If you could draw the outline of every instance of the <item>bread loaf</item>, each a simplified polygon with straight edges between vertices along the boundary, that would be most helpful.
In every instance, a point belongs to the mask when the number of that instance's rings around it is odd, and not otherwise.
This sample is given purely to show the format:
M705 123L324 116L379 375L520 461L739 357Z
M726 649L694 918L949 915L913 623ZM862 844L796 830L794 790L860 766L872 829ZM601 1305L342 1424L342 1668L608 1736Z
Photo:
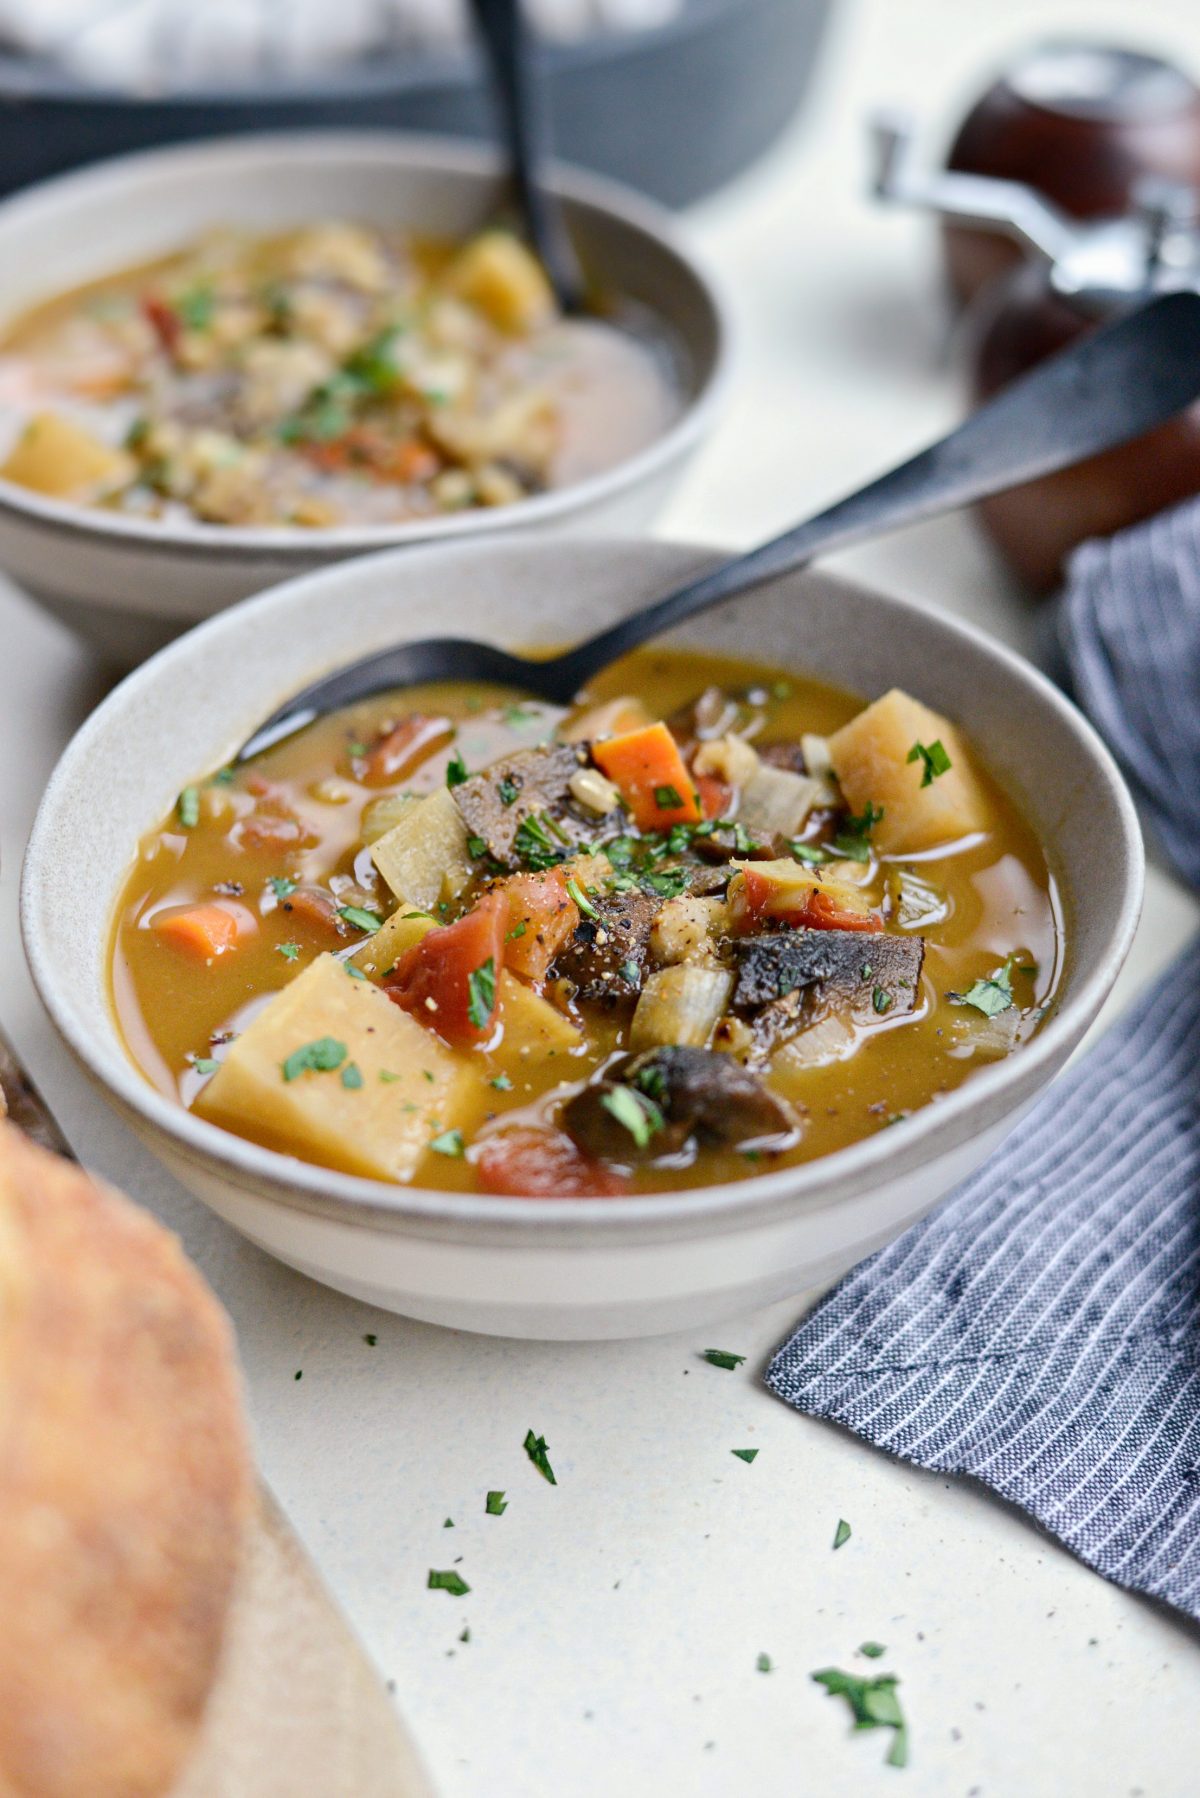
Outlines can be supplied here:
M0 1122L0 1798L163 1798L191 1751L220 1656L223 1630L251 1509L253 1486L231 1331L224 1314L171 1235L115 1192Z

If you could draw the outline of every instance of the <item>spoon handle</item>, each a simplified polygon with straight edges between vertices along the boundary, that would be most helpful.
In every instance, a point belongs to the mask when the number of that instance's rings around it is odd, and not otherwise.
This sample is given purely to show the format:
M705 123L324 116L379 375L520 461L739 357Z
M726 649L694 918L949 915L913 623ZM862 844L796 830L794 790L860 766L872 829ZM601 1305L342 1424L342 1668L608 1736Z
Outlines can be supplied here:
M531 36L523 16L521 0L472 0L473 14L486 50L490 75L507 147L515 201L532 245L545 270L561 307L568 313L581 311L585 285L557 197L546 190L541 179L551 155L551 134L544 87L534 66Z
M804 523L761 546L722 565L574 649L555 663L555 681L564 696L571 696L608 663L683 620L811 561L815 556L964 505L1060 469L1139 436L1184 408L1200 394L1200 293L1178 292L1161 296L1084 339L1015 382L946 437Z

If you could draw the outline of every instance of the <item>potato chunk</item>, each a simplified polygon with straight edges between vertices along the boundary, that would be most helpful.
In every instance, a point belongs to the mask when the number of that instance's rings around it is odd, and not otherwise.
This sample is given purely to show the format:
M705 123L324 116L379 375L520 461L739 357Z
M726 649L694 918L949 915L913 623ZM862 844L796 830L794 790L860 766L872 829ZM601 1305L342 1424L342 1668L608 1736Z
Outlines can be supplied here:
M505 969L500 976L498 986L498 1010L503 1026L503 1038L493 1057L506 1071L515 1074L550 1057L566 1055L579 1048L583 1040L580 1029L552 1004Z
M337 957L323 954L275 997L235 1041L196 1106L199 1114L293 1155L361 1175L388 1180L410 1180L431 1140L447 1130L473 1123L484 1107L484 1085L465 1058L455 1055L368 981L351 977ZM327 1039L334 1045L324 1069L297 1070L285 1078L285 1063L305 1046Z
M408 950L439 924L437 919L425 913L414 912L403 903L384 922L380 929L367 938L350 958L352 963L374 978L379 979L389 974Z
M553 291L538 261L522 243L508 232L495 230L482 233L459 252L445 274L446 288L484 314L499 330L521 336L550 321L556 313Z
M861 815L869 803L883 808L883 817L870 833L873 844L881 853L906 853L935 847L989 826L990 809L961 735L949 721L899 689L891 689L828 739L830 758L846 800L854 812ZM939 741L950 760L949 768L922 786L926 771L921 758L907 759L917 743L928 749Z
M372 861L404 908L432 911L441 898L455 898L469 882L473 869L469 848L469 831L449 790L443 786L413 805L393 827L371 845Z
M0 477L52 498L89 501L132 480L137 465L126 452L110 447L66 418L47 411L32 418L0 469Z

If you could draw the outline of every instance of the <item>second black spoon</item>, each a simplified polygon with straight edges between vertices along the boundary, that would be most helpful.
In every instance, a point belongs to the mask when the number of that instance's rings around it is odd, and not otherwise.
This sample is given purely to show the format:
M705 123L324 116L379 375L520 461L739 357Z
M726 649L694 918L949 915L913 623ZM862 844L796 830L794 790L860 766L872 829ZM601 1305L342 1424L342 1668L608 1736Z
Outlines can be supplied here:
M755 550L735 557L565 653L544 660L513 654L487 642L445 637L404 643L375 652L316 681L273 713L242 748L236 760L243 761L330 711L410 684L447 679L492 681L565 705L606 665L687 618L807 564L817 555L968 504L1075 463L1146 433L1200 397L1200 293L1180 292L1159 297L1038 366L944 438L821 513Z

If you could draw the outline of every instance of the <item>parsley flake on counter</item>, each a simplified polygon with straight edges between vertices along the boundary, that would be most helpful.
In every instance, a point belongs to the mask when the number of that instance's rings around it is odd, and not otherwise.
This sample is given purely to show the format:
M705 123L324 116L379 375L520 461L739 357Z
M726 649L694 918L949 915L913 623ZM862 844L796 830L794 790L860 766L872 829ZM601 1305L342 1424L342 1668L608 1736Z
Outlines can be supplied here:
M285 899L295 892L297 885L296 881L288 877L271 877L269 883L276 898L281 901Z
M886 1757L886 1764L899 1768L907 1766L907 1727L896 1695L897 1679L894 1675L882 1675L872 1678L846 1673L834 1667L812 1673L813 1681L824 1686L829 1695L845 1698L851 1710L856 1730L890 1728L893 1732L892 1744Z
M335 1070L346 1060L348 1051L345 1044L331 1037L322 1037L301 1046L291 1053L281 1064L284 1082L289 1082L308 1072L320 1073Z
M220 1064L216 1059L208 1057L198 1057L193 1059L192 1066L195 1071L203 1075L210 1075L216 1072Z
M177 808L178 821L184 829L194 829L200 821L200 797L198 788L193 785L184 788L178 797Z
M447 764L445 777L447 787L452 788L465 783L470 777L464 760L460 750L456 749Z
M485 1030L491 1020L495 1005L496 973L494 957L489 958L468 976L468 1016L471 1023L478 1030Z
M485 1514L493 1516L503 1515L507 1508L507 1502L504 1490L489 1490L486 1495Z
M769 1655L765 1653L759 1653L756 1660L756 1670L761 1673L769 1673L774 1670L772 1661Z
M469 1626L463 1628L458 1638L459 1642L465 1644L470 1642L471 1638L471 1634Z
M357 929L373 934L381 928L382 920L378 915L362 907L351 905L337 907L337 915Z
M368 1332L363 1335L363 1340L366 1345L373 1347L377 1346L378 1338L375 1333Z
M352 1061L346 1063L342 1069L340 1077L342 1086L348 1090L356 1090L361 1089L364 1083L363 1076L357 1064Z
M427 1147L432 1151L450 1158L462 1158L465 1146L462 1130L452 1129L444 1132L430 1141Z
M844 1519L839 1519L836 1528L832 1546L835 1551L847 1542L852 1534L851 1525Z
M292 940L275 945L276 952L281 954L287 961L294 961L300 955L300 945Z
M453 1519L447 1516L444 1521L442 1527L445 1529L455 1527Z
M952 765L951 760L939 738L927 746L918 741L914 742L905 759L909 765L921 761L923 770L920 784L922 789L928 787L934 779L949 771Z
M873 1659L882 1657L886 1650L885 1645L874 1641L868 1641L861 1644L858 1653Z
M753 1462L759 1453L759 1448L751 1448L749 1449L734 1449L730 1452L736 1457L748 1464Z
M436 1590L443 1590L455 1596L466 1595L471 1589L467 1582L453 1569L441 1570L429 1569L426 1588Z
M654 1133L663 1128L664 1122L661 1110L647 1095L627 1085L617 1085L601 1095L601 1105L628 1131L638 1149L645 1148Z
M746 1356L717 1349L710 1348L703 1351L703 1357L710 1365L727 1370L734 1370L745 1362Z
M524 1450L532 1463L550 1484L557 1485L557 1480L548 1458L548 1446L544 1437L537 1436L529 1429L523 1443Z

